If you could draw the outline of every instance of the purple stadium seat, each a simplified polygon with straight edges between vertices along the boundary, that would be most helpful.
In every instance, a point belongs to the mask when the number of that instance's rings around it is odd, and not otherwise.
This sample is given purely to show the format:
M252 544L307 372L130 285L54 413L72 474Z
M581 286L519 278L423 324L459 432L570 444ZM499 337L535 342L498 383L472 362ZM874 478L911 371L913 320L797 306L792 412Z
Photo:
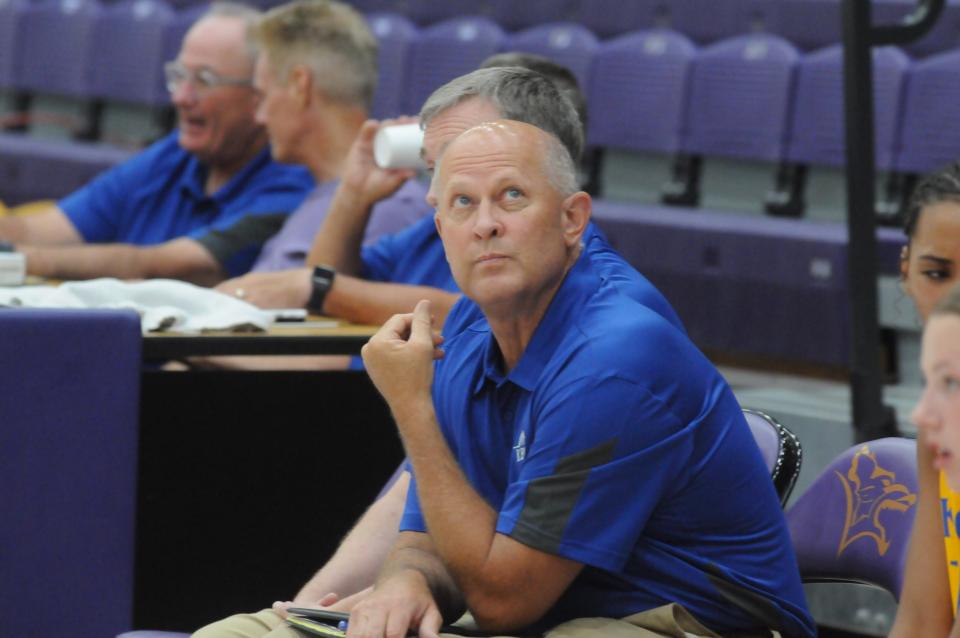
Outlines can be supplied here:
M102 98L152 106L169 105L169 96L165 86L163 65L166 61L165 35L174 15L172 9L162 0L134 0L130 2L122 2L106 7L94 28L95 37L92 50L93 80L93 93Z
M578 24L566 22L556 22L533 27L529 29L509 35L502 45L503 51L521 51L542 55L570 69L574 73L581 87L588 87L588 75L592 58L598 43L596 36L584 27Z
M841 45L837 45L802 56L797 69L797 79L792 121L786 155L788 161L835 167L845 165L845 148L842 69L843 65ZM902 52L892 46L873 50L876 160L878 168L885 170L892 168L902 88L910 59Z
M498 25L486 18L474 16L465 16L439 23L421 31L418 39L411 44L407 69L407 84L403 104L405 113L418 113L424 101L437 88L452 79L476 69L483 60L499 50L505 34Z
M882 587L898 598L902 587L909 538L916 510L917 492L916 441L901 438L885 438L856 445L838 456L817 478L786 512L787 519L802 578L806 582L823 582L840 581L868 583Z
M591 114L587 135L589 144L672 154L678 149L683 115L686 103L689 70L697 49L685 36L668 30L655 29L632 33L601 43L594 55L587 95Z
M915 62L908 71L906 94L904 98L903 120L900 129L899 152L894 164L898 170L919 173L927 172L957 159L960 154L960 111L955 107L960 96L960 50L955 50Z
M400 15L389 13L376 13L367 15L369 26L379 42L378 59L379 79L371 110L371 116L377 118L394 117L402 114L402 101L403 91L406 84L406 65L410 45L417 37L417 29L410 20Z
M802 460L802 450L798 437L768 414L750 409L743 409L744 416L759 447L766 466L770 473L782 505L785 505L790 496L800 471Z
M790 102L794 67L799 55L792 45L779 37L761 34L755 34L726 40L702 50L694 63L691 84L684 149L690 153L741 159L777 161L781 158Z
M841 21L841 0L778 0L776 23L771 30L803 49L816 49L835 44L842 40Z
M20 29L19 24L24 8L28 5L28 0L0 0L0 91L7 90L15 84L15 53L19 44L17 36Z
M101 11L100 5L94 0L39 0L28 5L21 17L15 83L18 89L38 93L77 98L90 95L92 83L92 69L90 58L94 27Z
M132 625L141 335L139 316L130 311L4 309L0 311L0 385L3 395L3 425L0 432L0 482L5 488L0 504L0 571L0 608L5 636L73 636L77 638L103 638L129 629ZM56 613L22 613L47 607L55 600Z
M581 0L575 7L571 19L583 25L599 36L605 38L643 29L670 27L672 2L668 0L636 0L629 2L621 0L590 0L586 2ZM541 22L558 18L551 16L541 18ZM516 5L514 0L504 0L504 3ZM522 3L526 5L535 5L538 3Z
M10 206L35 200L63 197L86 183L101 172L130 156L130 151L103 145L40 139L15 133L2 133L0 137L0 199Z
M428 26L459 17L468 15L490 17L491 6L484 0L444 0L440 2L433 0L404 0L402 10L394 6L393 11L401 11L419 25Z
M767 30L771 23L776 20L776 9L782 0L723 0L722 5L713 0L671 0L671 27L700 43L708 43L727 38L748 33Z
M675 182L674 157L679 148L684 114L686 109L690 70L697 49L685 36L666 29L652 29L627 34L601 43L594 55L590 81L586 88L590 114L587 132L587 143L600 150L595 153L594 166L595 191L606 197L651 203L660 203L664 184Z
M563 20L569 20L584 24L577 13L583 3L575 0L538 0L534 2L518 2L514 0L487 0L486 4L489 8L489 13L493 20L506 30L518 31L548 22Z

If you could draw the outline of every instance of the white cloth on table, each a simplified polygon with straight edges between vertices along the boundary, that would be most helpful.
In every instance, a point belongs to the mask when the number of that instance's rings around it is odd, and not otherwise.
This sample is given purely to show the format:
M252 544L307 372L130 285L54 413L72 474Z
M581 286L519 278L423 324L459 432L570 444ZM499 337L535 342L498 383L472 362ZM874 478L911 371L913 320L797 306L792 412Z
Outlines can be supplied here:
M87 281L67 282L57 286L34 286L0 287L0 306L59 308L131 309L140 314L143 332L167 331L171 332L194 333L216 330L243 331L264 331L272 324L274 314L260 309L240 299L214 290L175 280L159 279L131 282L110 278L102 278Z

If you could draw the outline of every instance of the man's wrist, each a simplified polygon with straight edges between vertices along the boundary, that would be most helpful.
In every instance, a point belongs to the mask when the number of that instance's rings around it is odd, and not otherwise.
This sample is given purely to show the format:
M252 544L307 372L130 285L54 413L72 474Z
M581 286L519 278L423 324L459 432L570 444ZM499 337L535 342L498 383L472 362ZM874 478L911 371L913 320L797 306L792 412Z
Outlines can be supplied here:
M336 270L330 266L322 265L318 265L313 268L311 275L310 294L307 304L307 308L314 312L322 314L325 301L328 294L332 288L336 274Z

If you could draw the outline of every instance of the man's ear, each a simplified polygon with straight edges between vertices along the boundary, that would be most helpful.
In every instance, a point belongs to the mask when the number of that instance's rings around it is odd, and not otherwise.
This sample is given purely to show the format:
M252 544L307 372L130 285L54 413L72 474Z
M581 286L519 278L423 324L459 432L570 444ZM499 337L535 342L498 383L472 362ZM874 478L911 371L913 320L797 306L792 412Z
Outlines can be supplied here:
M292 92L298 104L301 108L305 108L309 106L313 97L313 77L311 72L305 67L301 65L297 65L291 69L288 81L288 87Z
M590 219L592 211L592 199L588 193L580 191L569 196L563 201L562 208L563 214L562 219L563 231L569 247L578 243L583 234Z

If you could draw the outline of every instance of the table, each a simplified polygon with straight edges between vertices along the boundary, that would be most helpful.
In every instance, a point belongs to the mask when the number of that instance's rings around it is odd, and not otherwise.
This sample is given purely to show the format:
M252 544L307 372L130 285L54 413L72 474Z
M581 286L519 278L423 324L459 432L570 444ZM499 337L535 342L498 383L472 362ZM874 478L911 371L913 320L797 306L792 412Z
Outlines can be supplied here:
M277 322L266 332L239 333L235 332L214 332L199 334L153 333L143 336L143 359L148 360L163 360L194 356L255 355L356 355L369 338L377 331L377 326L353 324L323 317L312 317L306 322Z

